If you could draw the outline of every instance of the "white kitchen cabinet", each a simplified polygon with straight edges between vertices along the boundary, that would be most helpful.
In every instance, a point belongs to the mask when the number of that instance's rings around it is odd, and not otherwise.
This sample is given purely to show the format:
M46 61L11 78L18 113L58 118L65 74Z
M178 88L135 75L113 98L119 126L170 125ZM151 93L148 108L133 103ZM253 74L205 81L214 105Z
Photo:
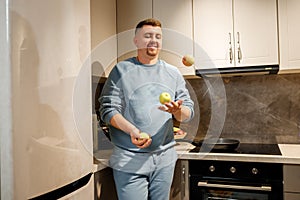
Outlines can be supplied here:
M117 0L117 30L118 36L117 40L118 46L118 61L120 61L133 56L136 56L136 48L133 42L134 33L135 27L139 21L148 18L152 18L152 1L146 0Z
M177 66L182 73L186 75L190 75L195 73L194 67L186 67L181 63L182 57L186 54L193 55L193 51L192 6L192 0L163 0L165 1L157 0L117 0L117 21L118 43L118 59L119 61L136 55L136 48L133 43L134 29L138 22L144 19L153 17L161 21L163 30L163 48L160 57L169 63Z
M116 2L109 0L90 0L91 6L91 18L90 16L91 24L91 44L92 50L91 54L92 68L92 74L99 77L102 76L108 76L109 72L110 72L112 67L116 64L117 58L117 48L116 25Z
M192 0L153 0L153 17L161 21L163 28L163 48L160 57L164 60L173 65L178 67L182 74L187 75L191 75L195 74L195 69L192 67L187 67L182 64L182 57L185 55L193 55L193 27L192 4Z
M236 1L230 0L194 0L193 12L194 14L194 29L195 51L195 62L196 68L200 69L217 67L218 68L246 66L271 65L278 64L278 45L277 22L277 7L276 0L240 0Z
M284 73L285 71L292 70L300 70L300 28L299 24L300 16L299 10L300 10L300 0L278 0L278 13L279 35L280 59L280 73Z
M291 165L285 164L283 168L284 187L284 199L287 200L299 200L300 198L300 189L299 185L300 179L300 165Z

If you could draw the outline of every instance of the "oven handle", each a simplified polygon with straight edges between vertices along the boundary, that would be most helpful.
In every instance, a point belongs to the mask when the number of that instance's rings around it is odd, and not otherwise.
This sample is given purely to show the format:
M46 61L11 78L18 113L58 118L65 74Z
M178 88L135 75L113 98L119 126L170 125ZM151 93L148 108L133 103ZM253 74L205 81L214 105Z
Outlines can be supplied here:
M218 188L235 189L249 190L262 191L270 191L272 190L271 186L266 186L262 185L261 187L253 186L241 186L235 185L219 184L214 184L206 182L198 182L198 186L201 187L213 187Z

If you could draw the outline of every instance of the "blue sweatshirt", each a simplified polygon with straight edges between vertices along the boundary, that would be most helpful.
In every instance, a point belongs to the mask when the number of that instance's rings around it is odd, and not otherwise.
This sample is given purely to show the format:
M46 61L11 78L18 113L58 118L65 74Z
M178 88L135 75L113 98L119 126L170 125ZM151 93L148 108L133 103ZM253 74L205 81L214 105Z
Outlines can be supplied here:
M183 100L183 105L188 107L191 111L193 118L194 112L193 108L194 104L187 90L185 81L178 69L162 60L158 60L157 64L151 65L146 65L142 64L134 57L118 63L112 70L105 84L100 99L100 112L101 118L110 128L110 135L113 144L122 149L134 152L156 152L167 149L175 144L173 132L173 122L171 114L157 109L161 105L159 101L159 95L163 92L168 92L171 96L173 101ZM117 113L121 114L141 131L149 134L153 140L149 148L141 149L132 144L130 135L120 130L115 128L110 125L110 119Z

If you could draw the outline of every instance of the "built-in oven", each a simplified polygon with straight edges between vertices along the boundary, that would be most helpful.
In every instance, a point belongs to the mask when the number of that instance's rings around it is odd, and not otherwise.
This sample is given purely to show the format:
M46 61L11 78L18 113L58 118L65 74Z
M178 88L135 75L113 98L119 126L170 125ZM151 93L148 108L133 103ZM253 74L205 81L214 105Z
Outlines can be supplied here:
M189 160L189 186L190 200L283 200L283 165L279 163L245 162L235 161L205 160ZM273 151L270 145L266 145ZM242 153L238 151L234 153Z

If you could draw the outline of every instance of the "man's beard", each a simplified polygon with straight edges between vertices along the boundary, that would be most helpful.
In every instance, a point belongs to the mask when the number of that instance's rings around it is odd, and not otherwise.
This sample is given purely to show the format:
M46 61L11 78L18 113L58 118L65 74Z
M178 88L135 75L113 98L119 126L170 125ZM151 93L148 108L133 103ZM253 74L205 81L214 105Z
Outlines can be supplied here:
M146 52L148 56L157 56L159 52L159 49L151 50L147 48L147 51Z

